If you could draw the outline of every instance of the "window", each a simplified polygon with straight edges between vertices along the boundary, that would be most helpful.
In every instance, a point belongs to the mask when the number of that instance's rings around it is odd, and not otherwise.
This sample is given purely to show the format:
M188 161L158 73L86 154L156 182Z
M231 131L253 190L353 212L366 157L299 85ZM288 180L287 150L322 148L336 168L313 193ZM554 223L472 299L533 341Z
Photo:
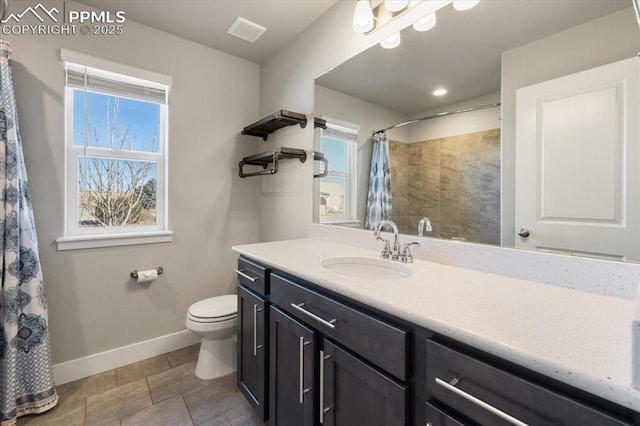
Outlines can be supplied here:
M66 76L65 102L66 106L66 218L65 237L58 239L58 250L170 241L172 233L168 229L166 189L167 151L167 101L169 85L113 71L114 65L104 60L105 68L92 66L98 59L67 51L67 56L81 59L80 63L65 60Z
M331 123L327 119L327 128L321 131L321 149L328 161L328 175L320 180L319 222L342 222L356 219L356 183L355 176L356 166L357 128L350 125Z

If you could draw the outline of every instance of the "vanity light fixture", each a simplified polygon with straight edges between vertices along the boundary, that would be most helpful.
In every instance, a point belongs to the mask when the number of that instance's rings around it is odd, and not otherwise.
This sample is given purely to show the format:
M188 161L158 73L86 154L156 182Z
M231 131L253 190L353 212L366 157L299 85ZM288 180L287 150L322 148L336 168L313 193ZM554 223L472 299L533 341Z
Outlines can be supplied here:
M369 0L358 0L356 6L354 13L353 20L353 28L354 32L359 33L366 33L374 29L374 17L372 9Z
M404 15L409 11L424 3L429 0L357 0L356 6L353 17L353 28L354 32L368 35L376 31L388 23ZM426 31L432 29L436 23L436 14L434 12L422 17L413 23L413 28L417 31ZM479 3L479 0L452 0L454 9L461 11L471 9ZM384 41L380 44L390 45Z
M400 11L404 9L408 6L409 2L409 0L385 0L384 3L384 8L390 12L396 12Z
M422 32L422 31L426 31L432 29L436 24L436 13L434 12L414 22L413 26L414 30Z
M391 49L396 47L400 45L401 39L400 33L396 32L383 40L380 43L381 47L382 47L386 49Z
M461 11L465 11L470 9L477 5L479 2L479 0L454 0L453 2L453 6L455 10Z
M436 88L432 93L433 96L438 96L438 97L446 95L448 93L447 89L443 88Z

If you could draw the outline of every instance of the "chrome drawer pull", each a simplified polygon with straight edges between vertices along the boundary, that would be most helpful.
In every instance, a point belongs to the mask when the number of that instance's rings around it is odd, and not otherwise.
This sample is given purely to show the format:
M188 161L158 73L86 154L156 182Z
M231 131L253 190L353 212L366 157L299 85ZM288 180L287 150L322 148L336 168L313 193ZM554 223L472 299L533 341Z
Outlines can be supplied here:
M252 277L246 274L245 271L247 270L237 270L236 268L235 272L242 277L252 282L256 282L262 278L260 277Z
M435 382L439 385L461 397L475 404L514 425L521 426L528 426L527 424L496 408L472 395L454 386L439 378L435 378ZM457 379L454 379L453 383L457 383Z
M326 320L302 308L302 306L305 306L305 303L295 304L296 303L291 303L291 307L292 307L302 313L314 319L324 325L332 329L335 329L335 325L336 319Z

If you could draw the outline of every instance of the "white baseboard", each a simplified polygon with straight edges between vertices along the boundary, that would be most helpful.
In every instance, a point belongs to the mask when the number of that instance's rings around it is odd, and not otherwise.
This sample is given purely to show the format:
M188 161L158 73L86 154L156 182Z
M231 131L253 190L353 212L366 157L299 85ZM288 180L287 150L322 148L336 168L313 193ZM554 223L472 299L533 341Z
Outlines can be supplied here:
M80 358L53 365L54 376L57 386L66 383L93 375L175 350L198 343L202 339L186 329L175 333L151 339Z

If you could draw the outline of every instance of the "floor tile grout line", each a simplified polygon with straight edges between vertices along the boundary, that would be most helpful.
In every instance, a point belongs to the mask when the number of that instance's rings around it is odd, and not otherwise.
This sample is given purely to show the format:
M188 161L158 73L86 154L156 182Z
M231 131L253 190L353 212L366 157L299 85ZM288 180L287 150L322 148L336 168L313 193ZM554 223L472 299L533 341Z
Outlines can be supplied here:
M196 423L190 410L185 398L184 399L184 394L180 394L181 397L186 408L193 425L196 425Z
M88 406L87 405L87 397L85 397L84 400L83 414L83 418L82 421L83 425L86 425L87 413Z

